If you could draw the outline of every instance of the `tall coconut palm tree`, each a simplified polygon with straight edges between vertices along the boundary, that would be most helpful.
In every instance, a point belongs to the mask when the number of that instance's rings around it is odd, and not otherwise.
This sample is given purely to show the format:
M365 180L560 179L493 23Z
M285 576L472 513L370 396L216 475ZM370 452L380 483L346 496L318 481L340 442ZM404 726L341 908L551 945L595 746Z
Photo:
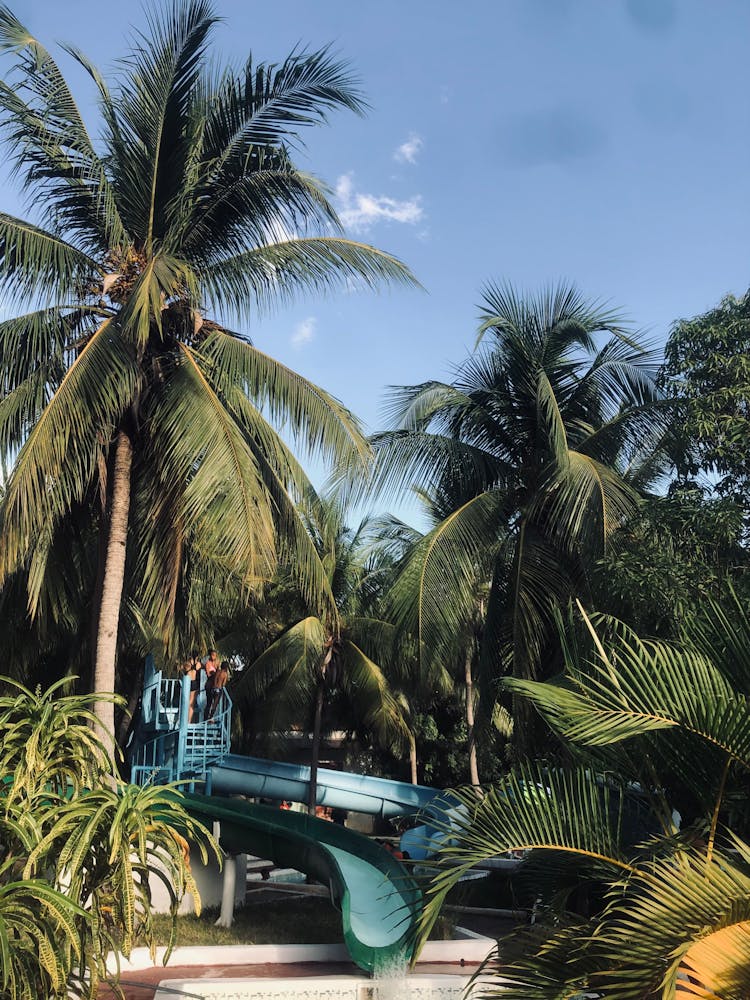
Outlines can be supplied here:
M153 620L168 631L186 546L190 545L251 587L271 574L279 552L293 550L306 593L330 602L325 575L295 511L291 496L305 488L305 474L272 425L281 420L297 442L326 456L363 457L367 451L356 420L337 400L265 354L229 327L224 317L243 319L302 290L321 291L352 279L372 286L389 279L412 281L404 266L387 254L345 238L322 184L294 167L290 153L304 128L320 123L337 107L361 113L363 102L347 68L325 51L293 54L278 66L247 61L240 69L217 70L207 53L216 18L210 0L178 0L149 17L149 34L139 36L111 82L76 48L65 49L90 76L98 93L99 119L94 140L56 63L6 7L0 7L0 48L15 55L12 72L0 86L0 114L15 170L33 207L32 222L0 212L0 295L24 311L0 324L0 454L12 466L3 506L0 581L33 558L42 565L52 530L73 504L100 497L103 530L98 582L92 612L96 616L95 689L115 688L115 653L128 547L139 577L138 596ZM40 586L40 573L30 576L28 600L33 613ZM103 728L112 731L111 707L98 710Z
M373 598L377 588L378 568L367 540L367 517L353 530L345 525L345 509L337 498L309 498L307 524L326 572L334 602L324 614L309 614L287 628L245 671L235 693L240 703L263 701L266 724L273 729L282 728L289 720L298 722L312 714L312 737L309 811L313 813L316 805L317 775L324 711L335 693L346 702L348 724L369 734L383 746L399 745L409 741L410 734L402 705L379 658L387 651L389 625L373 616Z
M639 501L633 471L651 468L638 460L655 442L659 424L654 408L655 358L632 339L615 313L587 300L572 286L560 285L524 299L507 285L489 285L485 291L477 351L458 367L451 383L431 382L394 389L389 405L396 429L375 436L374 487L387 491L412 487L450 501L440 521L426 536L397 588L396 618L415 621L423 656L450 656L456 639L473 616L478 579L488 571L489 594L482 638L484 673L536 676L548 651L555 607L585 588L587 571L606 546L615 528ZM523 738L523 726L515 726L516 741Z

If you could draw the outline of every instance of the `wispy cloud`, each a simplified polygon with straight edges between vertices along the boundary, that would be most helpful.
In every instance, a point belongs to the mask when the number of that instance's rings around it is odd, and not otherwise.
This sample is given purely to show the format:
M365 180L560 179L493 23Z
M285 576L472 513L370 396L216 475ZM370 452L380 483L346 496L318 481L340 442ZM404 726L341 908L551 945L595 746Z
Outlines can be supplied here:
M345 174L338 178L335 191L338 214L345 228L362 233L377 223L383 221L414 225L423 219L422 198L418 195L406 200L399 200L383 195L377 196L355 191L352 174Z
M306 318L297 324L291 336L291 343L294 348L299 349L314 339L316 333L317 319L311 316Z
M422 139L417 133L411 133L406 141L399 146L394 152L393 157L396 161L411 164L415 164L424 144Z

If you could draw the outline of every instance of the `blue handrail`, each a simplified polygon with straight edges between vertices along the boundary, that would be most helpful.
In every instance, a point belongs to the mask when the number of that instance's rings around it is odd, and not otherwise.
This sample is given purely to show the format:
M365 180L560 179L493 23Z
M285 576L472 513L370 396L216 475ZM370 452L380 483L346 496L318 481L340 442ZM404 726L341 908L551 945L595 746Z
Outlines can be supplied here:
M149 656L146 661L141 709L130 750L131 782L138 784L205 781L208 770L222 761L230 752L232 700L225 687L205 691L205 697L196 699L191 715L191 681L186 675L178 679L166 678L155 668L153 657Z

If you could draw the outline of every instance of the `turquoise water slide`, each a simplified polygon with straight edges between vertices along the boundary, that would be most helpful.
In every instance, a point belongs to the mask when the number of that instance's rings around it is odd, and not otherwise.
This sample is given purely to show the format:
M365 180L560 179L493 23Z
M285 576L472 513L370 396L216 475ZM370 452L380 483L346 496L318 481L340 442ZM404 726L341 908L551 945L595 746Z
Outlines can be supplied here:
M317 804L337 809L360 812L389 818L417 813L436 800L439 794L435 789L382 778L320 768L317 775ZM309 799L310 767L258 758L229 754L206 772L206 789L209 794L241 794L278 800L286 800L306 803Z
M164 678L147 657L141 706L129 752L131 779L138 784L174 782L192 787L202 782L206 795L187 795L189 811L210 829L218 820L222 847L230 853L253 853L282 866L296 868L329 886L334 903L341 908L345 941L354 961L367 971L412 957L414 929L421 911L421 895L407 868L381 847L351 830L298 813L256 805L229 796L243 796L303 802L309 800L309 767L230 754L230 738L232 703L226 688L221 688L210 712L204 707L191 712L189 678ZM368 776L322 769L318 771L317 804L387 817L415 814L439 799L434 789Z
M220 844L229 853L252 853L272 861L277 865L295 867L329 887L333 903L341 910L344 940L353 961L364 970L372 972L407 963L412 958L415 926L421 911L421 893L405 867L375 843L363 836L332 823L302 814L215 796L185 794L183 802L189 813L209 828L216 822L220 823Z

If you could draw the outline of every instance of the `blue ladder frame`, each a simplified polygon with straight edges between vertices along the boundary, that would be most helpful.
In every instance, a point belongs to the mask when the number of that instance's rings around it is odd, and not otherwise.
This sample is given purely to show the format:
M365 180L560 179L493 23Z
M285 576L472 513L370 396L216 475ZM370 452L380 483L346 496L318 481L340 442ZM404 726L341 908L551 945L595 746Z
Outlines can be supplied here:
M141 785L156 783L186 782L192 785L198 781L205 781L210 768L220 763L230 752L232 701L225 687L217 689L210 719L205 690L198 692L195 709L199 717L198 721L190 721L190 678L186 676L178 679L163 678L161 670L156 670L153 655L146 658L141 708L129 754L132 782Z

